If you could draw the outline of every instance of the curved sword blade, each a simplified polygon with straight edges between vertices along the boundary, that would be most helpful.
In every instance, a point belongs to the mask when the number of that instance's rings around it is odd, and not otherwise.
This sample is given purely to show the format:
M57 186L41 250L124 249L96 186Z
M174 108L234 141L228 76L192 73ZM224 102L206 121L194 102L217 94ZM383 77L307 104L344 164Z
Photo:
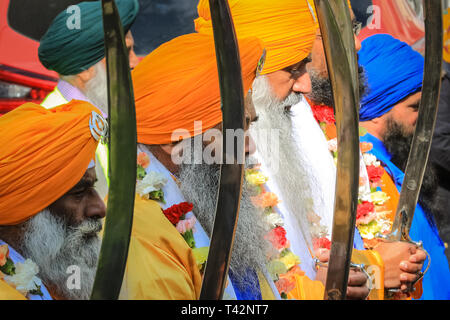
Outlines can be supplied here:
M102 0L103 17L108 78L109 126L110 131L109 142L109 168L110 184L104 233L95 281L91 299L117 299L119 295L126 265L133 218L136 172L136 121L133 91L129 67L128 54L126 49L123 31L117 8L113 0Z
M437 115L441 81L442 55L443 45L442 4L441 0L429 0L424 2L425 23L426 33L424 76L423 81L422 94L416 127L407 163L404 180L402 186L398 205L393 225L390 233L384 237L394 241L396 240L411 241L409 234L423 178L429 155Z
M337 173L334 215L332 233L332 242L326 283L325 298L330 300L345 299L351 257L353 246L353 239L355 227L359 180L359 143L358 120L359 96L356 52L348 5L346 1L336 0L315 0L315 4L322 35L330 78L332 84L336 118L337 134L338 140Z
M222 299L225 285L238 217L243 178L244 163L244 154L243 141L231 142L228 139L235 139L233 134L231 138L225 133L229 130L243 130L245 122L243 90L239 52L232 20L227 0L210 0L210 6L219 76L223 119L223 163L221 167L220 183L215 217L208 258L206 264L200 299L217 300ZM233 154L226 155L226 147L229 143L233 143L234 147ZM234 159L231 165L229 159Z

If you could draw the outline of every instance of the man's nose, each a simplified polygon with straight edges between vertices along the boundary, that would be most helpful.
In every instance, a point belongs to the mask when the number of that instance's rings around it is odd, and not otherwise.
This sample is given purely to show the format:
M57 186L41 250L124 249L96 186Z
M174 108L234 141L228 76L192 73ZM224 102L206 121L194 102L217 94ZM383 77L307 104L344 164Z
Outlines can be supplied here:
M104 202L96 191L92 191L95 193L92 195L92 199L89 202L86 212L86 216L90 218L98 218L100 219L105 217L106 213L106 206Z
M305 94L307 94L311 92L311 81L308 72L305 72L295 80L292 90L295 92Z
M139 59L133 50L131 50L129 54L129 62L130 68L131 70L135 68L138 64L139 63Z
M246 132L245 139L245 152L246 156L251 155L256 152L256 146L255 142L251 136L248 132Z

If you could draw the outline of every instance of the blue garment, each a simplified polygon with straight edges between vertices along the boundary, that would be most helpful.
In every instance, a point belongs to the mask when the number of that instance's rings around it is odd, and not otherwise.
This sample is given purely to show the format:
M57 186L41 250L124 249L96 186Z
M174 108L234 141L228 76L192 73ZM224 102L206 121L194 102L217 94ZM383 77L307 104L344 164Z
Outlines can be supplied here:
M260 286L257 274L253 269L248 269L246 273L246 279L248 284L252 284L249 286L243 285L237 282L236 276L230 268L228 274L231 281L236 294L237 300L262 300L262 295L260 290ZM252 289L249 288L254 288Z
M19 263L23 263L25 260L22 256L9 245L3 241L1 239L0 241L0 245L2 245L7 244L9 249L9 257L13 262L14 264ZM43 294L43 296L28 294L27 297L30 300L52 300L51 296L50 295L44 285L43 283L41 286L41 291Z
M421 206L417 203L410 232L410 238L415 241L422 241L424 249L428 252L431 258L430 268L423 278L423 293L420 300L450 300L450 272L448 262L444 252L445 248L443 243L439 235L435 224L430 224L426 214ZM373 149L368 152L376 156L395 183L398 190L400 192L402 183L404 178L404 173L391 162L392 155L386 149L382 141L368 133L364 136L360 138L361 141L372 143ZM424 269L428 263L428 258L424 264Z
M361 98L360 121L367 121L381 116L389 111L400 101L408 96L421 90L423 77L424 59L420 54L412 49L409 45L386 34L379 34L366 38L361 45L361 49L358 53L358 62L364 68L368 86L366 94Z

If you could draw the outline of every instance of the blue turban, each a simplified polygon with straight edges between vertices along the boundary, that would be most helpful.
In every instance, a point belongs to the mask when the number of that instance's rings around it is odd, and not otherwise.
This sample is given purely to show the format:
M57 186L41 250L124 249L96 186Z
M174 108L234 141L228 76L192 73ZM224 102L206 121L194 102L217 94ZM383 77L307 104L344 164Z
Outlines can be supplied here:
M362 49L358 52L359 58L359 64L364 67L368 85L367 93L361 98L360 121L367 121L381 116L389 111L400 101L408 96L421 90L423 78L424 58L417 52L412 49L409 45L386 34L378 34L367 38L362 43Z
M101 60L105 55L103 24L101 2L95 1L93 2L82 2L76 5L79 9L79 23L75 24L78 15L78 11L65 10L56 16L46 33L40 41L40 45L38 51L39 58L42 64L49 70L53 70L62 75L73 75L78 74L92 66ZM116 2L125 34L129 30L137 15L139 9L138 0L116 0Z

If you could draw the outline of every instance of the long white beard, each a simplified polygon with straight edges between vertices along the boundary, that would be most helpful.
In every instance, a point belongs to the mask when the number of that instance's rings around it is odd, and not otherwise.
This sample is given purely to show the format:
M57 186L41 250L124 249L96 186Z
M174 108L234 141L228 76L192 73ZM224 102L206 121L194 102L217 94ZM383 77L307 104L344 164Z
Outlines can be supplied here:
M86 83L85 88L83 92L85 95L93 104L104 112L104 114L108 115L108 101L107 80L107 76L106 69L102 62L98 62L95 66L94 64L95 76Z
M102 225L100 220L89 219L76 226L68 226L67 222L53 214L47 209L37 214L26 223L23 242L21 248L24 256L34 261L39 266L39 277L43 280L44 284L49 284L55 291L56 295L69 299L89 299L91 294L96 272L98 258L101 244L101 240L97 235L100 230ZM78 289L68 285L68 279L71 274L69 266L75 266L79 268L80 272L80 288Z
M252 96L256 111L259 117L257 122L252 125L250 129L250 133L255 140L259 156L272 174L272 178L279 189L281 194L279 196L282 200L285 207L294 216L297 223L296 230L301 230L302 236L304 241L311 247L311 234L307 215L311 212L313 203L313 195L311 191L311 183L314 183L307 171L308 167L295 141L293 126L289 110L285 110L285 106L292 106L300 102L303 97L299 94L295 93L291 93L285 100L281 101L276 98L272 92L270 85L265 76L260 76L255 79L252 87L253 92ZM267 152L267 141L259 141L262 132L269 132L272 130L278 130L278 153L276 157L279 163L274 163L274 154Z
M267 225L263 218L263 212L251 203L250 197L256 195L255 191L244 182L240 207L238 222L236 229L235 238L231 257L230 266L237 282L251 290L258 290L247 280L246 273L249 269L256 270L265 270L267 262L267 256L272 254L274 250L272 246L264 237L268 232ZM179 176L180 188L186 200L194 204L194 212L198 220L209 236L211 236L215 215L220 173L220 165L196 164L182 164L180 167L180 174Z

